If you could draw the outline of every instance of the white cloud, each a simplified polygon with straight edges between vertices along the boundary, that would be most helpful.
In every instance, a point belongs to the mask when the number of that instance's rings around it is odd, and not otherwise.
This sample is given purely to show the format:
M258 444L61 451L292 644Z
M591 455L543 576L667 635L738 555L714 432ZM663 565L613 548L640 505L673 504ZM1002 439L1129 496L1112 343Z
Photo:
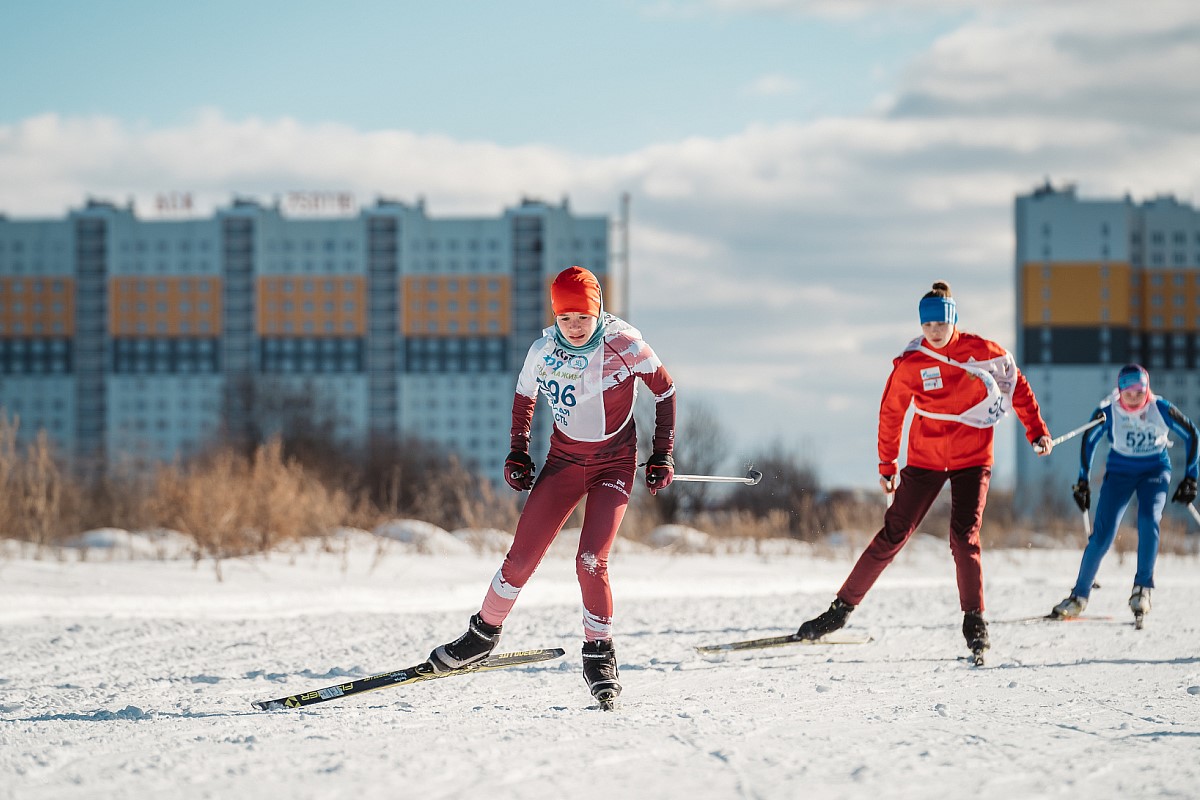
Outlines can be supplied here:
M745 92L752 95L770 97L782 96L796 93L800 88L800 83L789 76L777 73L760 75L745 88Z

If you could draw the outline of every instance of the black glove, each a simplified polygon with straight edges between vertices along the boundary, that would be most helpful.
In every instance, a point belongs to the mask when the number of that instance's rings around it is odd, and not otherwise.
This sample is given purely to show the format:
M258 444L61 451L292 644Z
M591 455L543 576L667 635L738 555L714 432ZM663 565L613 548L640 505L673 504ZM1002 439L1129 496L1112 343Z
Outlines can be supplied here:
M1080 479L1072 488L1073 496L1077 505L1082 512L1088 511L1090 504L1090 491L1089 484L1087 479Z
M507 457L504 468L504 479L516 492L530 490L534 481L534 466L531 458L525 451L513 450Z
M1172 497L1172 501L1180 504L1189 505L1197 498L1197 480L1190 477L1185 477L1181 481Z
M645 467L645 482L651 495L655 495L657 491L665 488L673 482L674 476L674 462L671 453L654 453L647 461Z

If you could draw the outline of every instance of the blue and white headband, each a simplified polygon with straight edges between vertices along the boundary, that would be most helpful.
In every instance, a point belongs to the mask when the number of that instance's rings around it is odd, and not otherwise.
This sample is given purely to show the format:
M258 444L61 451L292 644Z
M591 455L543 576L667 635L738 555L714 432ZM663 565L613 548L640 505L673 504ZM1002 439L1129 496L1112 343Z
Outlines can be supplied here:
M919 304L919 314L921 324L933 322L956 324L958 318L955 300L949 297L933 296L922 298Z

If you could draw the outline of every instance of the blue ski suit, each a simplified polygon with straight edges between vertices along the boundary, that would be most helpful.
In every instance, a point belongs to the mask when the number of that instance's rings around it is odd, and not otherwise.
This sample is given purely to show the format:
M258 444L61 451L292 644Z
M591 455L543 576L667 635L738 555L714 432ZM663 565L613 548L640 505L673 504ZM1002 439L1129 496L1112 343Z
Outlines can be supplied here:
M1108 440L1110 448L1106 463L1106 471L1096 507L1094 526L1085 549L1073 593L1082 598L1089 597L1100 564L1114 542L1118 526L1134 494L1138 497L1138 547L1134 585L1154 588L1153 576L1159 545L1159 526L1171 478L1171 463L1166 449L1172 444L1168 436L1172 432L1186 442L1185 475L1194 479L1198 477L1198 445L1200 438L1196 426L1177 408L1166 400L1152 395L1142 408L1130 413L1120 405L1118 392L1114 392L1093 413L1092 420L1105 414L1105 422L1088 430L1081 444L1080 480L1087 480L1095 450L1102 437Z

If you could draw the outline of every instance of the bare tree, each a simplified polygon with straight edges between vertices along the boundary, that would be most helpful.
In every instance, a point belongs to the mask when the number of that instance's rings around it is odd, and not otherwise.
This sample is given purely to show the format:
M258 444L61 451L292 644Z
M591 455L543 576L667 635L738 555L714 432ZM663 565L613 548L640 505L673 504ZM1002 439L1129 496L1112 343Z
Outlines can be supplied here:
M728 438L711 406L702 400L691 400L686 402L681 401L678 410L674 454L677 472L687 474L716 474L728 460ZM700 482L677 482L657 495L656 505L661 519L668 524L706 510L713 496L714 484ZM654 432L652 415L640 429L647 442L646 453L650 451L649 444Z
M737 486L725 505L731 509L748 511L759 517L766 517L773 511L783 511L789 515L789 528L793 535L806 540L817 537L824 532L827 522L819 515L820 485L815 467L800 457L789 452L777 443L753 462L763 476L759 486Z

